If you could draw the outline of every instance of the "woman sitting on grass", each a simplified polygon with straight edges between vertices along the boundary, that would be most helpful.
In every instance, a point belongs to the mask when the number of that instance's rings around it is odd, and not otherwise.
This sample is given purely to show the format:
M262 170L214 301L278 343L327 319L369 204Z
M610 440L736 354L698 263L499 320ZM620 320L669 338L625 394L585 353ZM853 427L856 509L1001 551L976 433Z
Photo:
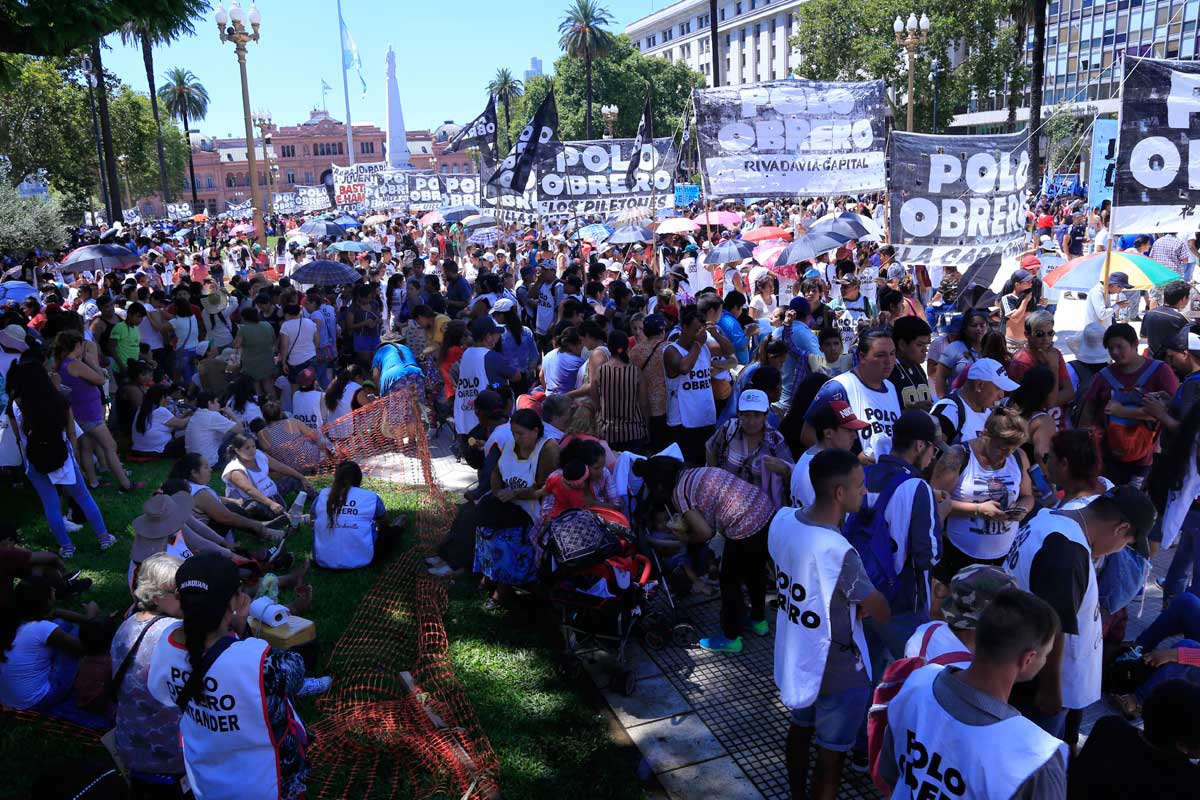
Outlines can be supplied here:
M229 460L221 476L225 484L225 498L239 502L245 514L258 520L273 520L285 512L284 496L292 490L302 489L312 494L312 487L301 473L258 450L256 440L251 436L244 434L235 434L228 448ZM282 476L284 487L277 485L272 475Z
M384 501L374 492L361 488L362 472L358 465L351 461L343 461L337 466L332 486L320 491L313 506L313 523L314 527L313 556L319 566L330 569L354 569L366 566L382 558L398 540L403 526L388 525Z
M189 452L174 464L169 474L169 479L183 480L187 483L193 502L193 514L202 522L220 533L227 533L233 530L241 530L275 542L282 536L281 532L269 528L267 523L243 515L241 506L223 499L208 485L212 475L212 468L202 456Z
M172 389L168 386L156 385L145 392L142 403L134 423L132 437L134 454L145 457L177 457L185 453L185 441L183 433L190 420L190 415L175 415L168 406Z
M259 448L282 463L304 474L315 474L326 452L320 433L297 418L286 417L278 401L269 401L263 405L263 425L254 424Z

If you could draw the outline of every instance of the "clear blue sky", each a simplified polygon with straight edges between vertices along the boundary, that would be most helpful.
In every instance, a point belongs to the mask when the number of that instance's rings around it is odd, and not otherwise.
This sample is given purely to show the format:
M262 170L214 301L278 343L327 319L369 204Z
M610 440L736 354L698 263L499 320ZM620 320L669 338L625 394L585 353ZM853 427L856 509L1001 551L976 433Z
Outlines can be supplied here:
M534 56L541 58L546 73L559 55L557 26L566 0L519 0L507 4L486 0L409 0L342 0L343 14L358 47L368 91L364 99L356 73L349 72L350 109L354 122L370 122L386 127L384 57L389 43L396 49L401 99L407 129L431 128L450 118L462 124L475 116L486 103L485 86L499 67L508 67L519 80ZM334 88L326 97L327 109L336 120L344 117L336 0L258 0L263 19L260 41L247 46L251 110L267 109L278 124L295 124L308 118L309 109L321 106L321 80ZM221 44L211 14L196 23L196 34L155 51L156 82L170 66L190 68L211 95L208 118L194 126L211 135L244 135L239 73L232 43ZM104 65L136 90L147 91L145 72L139 48L122 46L118 37L109 36ZM614 17L614 33L654 9L664 8L674 0L601 0Z

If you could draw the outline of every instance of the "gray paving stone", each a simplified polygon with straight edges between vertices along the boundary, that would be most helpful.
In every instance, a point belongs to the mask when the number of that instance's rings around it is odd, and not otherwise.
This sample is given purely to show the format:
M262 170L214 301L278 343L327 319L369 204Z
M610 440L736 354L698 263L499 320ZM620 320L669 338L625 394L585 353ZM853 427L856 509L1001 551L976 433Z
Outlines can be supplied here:
M689 713L630 727L627 731L654 773L660 773L726 755L726 751L696 714Z
M607 682L600 687L605 698L620 722L627 729L638 724L686 713L691 711L691 706L665 676L659 675L639 681L636 690L632 696L626 697L619 693L606 688Z
M591 676L595 684L602 688L607 687L609 675L618 668L633 672L638 679L642 679L662 675L662 669L639 644L631 642L625 649L625 661L619 665L614 654L601 649L595 649L589 652L580 654L585 669Z
M673 800L710 800L715 797L724 800L762 800L763 796L731 757L726 756L659 774L659 780Z

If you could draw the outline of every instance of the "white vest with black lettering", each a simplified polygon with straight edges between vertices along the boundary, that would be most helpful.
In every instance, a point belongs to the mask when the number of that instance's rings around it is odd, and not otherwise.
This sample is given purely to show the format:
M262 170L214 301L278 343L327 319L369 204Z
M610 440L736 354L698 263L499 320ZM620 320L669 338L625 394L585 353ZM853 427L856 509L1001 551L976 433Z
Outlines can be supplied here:
M324 394L320 391L315 389L308 391L297 391L293 393L292 398L293 409L292 416L314 430L319 430L323 424L324 418L323 410L324 406Z
M774 678L784 705L793 709L807 708L815 702L819 693L831 644L830 607L850 545L840 532L797 518L798 509L784 506L773 518L768 534L769 553L777 568L777 589L779 598L774 655ZM856 646L864 669L870 678L870 658L856 606L851 603L849 611L853 643L841 643L841 646Z
M1088 583L1077 611L1077 634L1064 634L1061 676L1063 708L1082 709L1101 698L1103 631L1098 599L1098 587L1089 542L1077 521L1076 512L1059 512L1044 508L1018 531L1005 565L1021 589L1030 590L1030 572L1033 560L1049 535L1057 532L1083 547L1088 553Z
M281 770L262 685L264 663L269 647L263 639L251 638L233 643L213 663L206 674L204 688L183 713L180 720L180 731L187 777L197 800L241 800L248 797L265 800L281 797ZM182 623L174 623L152 654L148 679L150 693L163 705L174 705L191 669L186 648L177 639ZM289 704L289 727L302 731L303 727Z
M960 722L943 708L934 696L934 681L945 668L930 664L912 673L887 708L888 726L892 734L894 752L881 754L881 758L893 758L899 769L899 776L891 800L915 800L919 798L968 798L979 800L1013 797L1029 777L1053 757L1061 758L1065 768L1068 750L1065 744L1020 715L987 725L970 725Z
M889 379L884 379L882 389L877 391L865 385L852 370L835 377L831 380L841 384L847 396L847 400L856 417L869 425L858 432L863 450L867 454L875 456L874 443L875 437L884 436L891 438L894 424L901 414L902 408L898 390Z
M695 364L690 371L682 372L674 378L666 375L666 383L668 392L667 425L696 428L714 425L716 421L716 409L711 383L711 356L707 347L702 346ZM685 359L688 354L688 350L673 342L672 346Z
M333 526L329 524L328 510L329 489L323 489L319 494L313 508L314 537L313 546L315 562L322 567L332 569L354 569L366 566L374 559L376 495L372 492L358 487L350 487L343 505L337 512Z
M473 346L464 351L459 366L459 374L457 379L454 409L454 420L456 432L460 435L465 435L478 424L479 420L474 410L475 399L488 385L485 364L485 357L488 352L487 348Z

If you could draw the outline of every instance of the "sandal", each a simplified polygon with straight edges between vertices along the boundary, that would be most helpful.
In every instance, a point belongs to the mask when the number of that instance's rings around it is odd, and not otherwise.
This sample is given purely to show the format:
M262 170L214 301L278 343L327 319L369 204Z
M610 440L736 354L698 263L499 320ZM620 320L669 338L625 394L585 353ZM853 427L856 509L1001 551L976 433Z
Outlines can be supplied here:
M1139 719L1142 713L1141 706L1135 694L1112 694L1110 700L1125 719L1131 721Z
M118 494L127 494L145 488L146 484L144 481L131 481L129 488L118 488Z

